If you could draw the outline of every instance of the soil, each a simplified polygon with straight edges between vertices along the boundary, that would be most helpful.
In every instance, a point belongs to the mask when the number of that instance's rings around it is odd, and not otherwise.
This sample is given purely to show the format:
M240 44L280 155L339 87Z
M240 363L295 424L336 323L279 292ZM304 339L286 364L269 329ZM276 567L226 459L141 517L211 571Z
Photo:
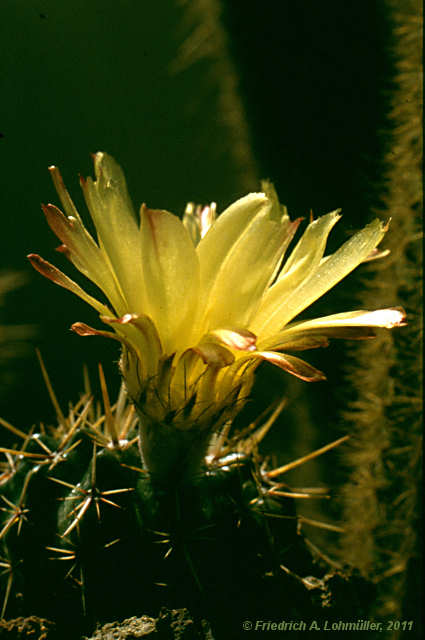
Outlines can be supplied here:
M358 576L348 576L339 571L328 573L323 579L309 578L302 588L293 575L283 590L267 592L265 588L255 590L260 606L256 607L250 599L252 587L247 589L246 607L240 608L237 602L229 602L228 606L214 612L209 622L199 610L195 613L187 608L172 608L162 607L157 617L145 615L129 617L123 620L98 624L90 636L74 630L69 636L63 626L59 628L51 621L34 616L6 621L0 621L0 640L135 640L141 638L151 638L155 640L234 640L248 637L247 631L252 631L255 637L270 637L270 630L254 631L255 620L290 621L306 621L307 628L314 619L319 628L313 632L315 640L323 637L321 631L325 619L330 623L340 620L367 619L368 604L374 599L373 587ZM293 629L290 638L309 637L309 631ZM372 640L376 634L367 631L368 640ZM355 635L359 639L364 636L361 631ZM277 637L283 637L278 631Z
M54 622L35 616L25 617L21 617L10 620L0 620L0 640L21 640L25 639L32 640L50 640L55 637L56 631L56 626Z
M187 609L177 609L171 610L163 608L156 619L146 615L139 617L134 616L121 622L112 622L98 627L90 638L84 636L82 640L134 640L142 638L152 638L152 640L215 640L207 620L195 622ZM32 616L27 618L18 618L8 621L0 620L0 640L60 640L60 634L57 630L55 623L45 619Z

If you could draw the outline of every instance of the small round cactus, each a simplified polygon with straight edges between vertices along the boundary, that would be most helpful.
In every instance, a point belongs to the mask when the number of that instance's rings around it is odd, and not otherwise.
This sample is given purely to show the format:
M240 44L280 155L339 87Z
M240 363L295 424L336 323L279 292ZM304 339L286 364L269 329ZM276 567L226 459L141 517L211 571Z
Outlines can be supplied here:
M265 425L251 424L242 437L217 437L201 472L190 477L178 476L173 486L166 487L142 467L138 445L137 415L122 386L117 402L111 406L102 373L104 413L94 414L91 396L86 393L65 418L53 394L58 412L58 425L27 435L12 427L23 440L20 449L2 449L6 457L1 476L2 506L0 533L4 616L36 614L54 620L63 634L74 634L98 621L144 612L156 613L164 602L170 606L188 606L213 616L230 608L235 612L246 606L246 584L252 584L276 594L289 579L287 571L296 576L312 573L313 561L300 533L291 493L273 479L274 473L261 470L255 453L257 444L281 411L283 404L275 408ZM299 577L299 607L310 601L308 589Z

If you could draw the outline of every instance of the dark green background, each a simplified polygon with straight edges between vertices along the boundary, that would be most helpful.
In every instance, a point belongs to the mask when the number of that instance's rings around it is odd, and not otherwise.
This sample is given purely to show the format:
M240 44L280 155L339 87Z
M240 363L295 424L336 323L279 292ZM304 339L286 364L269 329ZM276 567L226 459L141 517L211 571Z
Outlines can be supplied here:
M17 269L27 274L27 285L8 297L9 304L2 312L2 321L35 324L37 333L30 343L40 347L62 404L76 399L82 386L81 365L85 360L94 374L98 360L103 361L113 387L119 383L113 361L119 357L116 346L100 339L80 338L69 331L71 323L78 320L97 325L97 315L86 305L32 271L24 256L36 251L78 279L74 270L54 249L58 243L43 219L40 202L58 202L46 168L53 163L60 167L72 195L83 210L77 174L91 173L90 153L100 149L113 154L125 170L133 200L180 213L188 200L217 201L220 210L239 195L258 188L256 178L267 177L273 180L293 216L307 215L312 208L317 215L342 206L346 218L334 235L336 244L373 217L372 208L377 205L381 158L386 139L379 132L385 123L386 95L391 83L391 62L387 53L388 33L386 3L378 1L291 0L222 2L222 17L246 115L256 168L251 157L236 158L233 147L238 136L237 124L230 136L218 97L222 80L207 56L176 72L174 63L180 47L194 30L186 21L188 8L170 0L147 2L136 0L2 0L0 12L1 71L0 75L1 267ZM53 416L31 346L26 357L14 362L15 379L1 393L0 414L22 428ZM342 382L344 347L336 345L322 354L312 353L309 360L326 369L330 383L310 391L315 415L329 416ZM340 311L358 306L354 299L358 280L353 276L342 292L339 288L314 310L315 314ZM283 378L273 371L264 383L280 384Z
M390 100L394 92L395 67L391 52L398 38L394 31L394 8L414 6L405 0L187 0L3 0L0 4L0 270L14 269L26 275L27 284L7 296L7 305L0 308L0 323L32 324L35 330L24 355L0 366L0 415L23 430L39 422L55 420L33 349L40 347L62 407L77 399L82 387L82 363L86 362L95 381L98 361L103 362L111 390L119 387L116 344L99 338L80 338L68 330L75 320L99 326L97 314L70 293L53 285L32 270L25 257L30 252L37 252L83 284L83 280L54 248L59 244L45 223L39 203L59 203L46 167L57 164L83 216L85 212L77 176L91 173L90 153L103 149L115 156L125 170L133 201L181 213L187 201L217 202L220 211L237 197L258 188L259 178L271 178L293 217L322 214L341 206L345 215L331 236L331 250L384 209L383 200L391 145ZM307 360L327 372L328 382L309 386L272 367L263 366L248 413L256 414L277 397L287 393L292 400L266 444L285 462L352 431L353 424L344 424L343 412L356 394L352 379L347 381L347 362L353 362L353 347L334 342L328 349L304 354ZM367 269L361 268L306 312L310 317L362 307ZM343 448L305 467L305 479L290 482L326 483L337 492L347 479ZM413 555L410 591L406 601L416 616L420 595L415 598L418 561ZM218 8L229 49L223 53L223 33L210 28ZM396 377L405 364L399 353L392 372L385 354L383 370ZM385 286L372 301L375 308L400 301L385 299ZM404 491L399 469L393 480L395 495ZM338 499L327 502L332 519L338 508ZM378 463L391 478L391 467L383 456ZM239 93L241 105L229 93L229 87ZM404 417L407 434L411 428L408 410ZM378 496L384 517L385 528L385 496ZM353 521L363 515L353 508Z

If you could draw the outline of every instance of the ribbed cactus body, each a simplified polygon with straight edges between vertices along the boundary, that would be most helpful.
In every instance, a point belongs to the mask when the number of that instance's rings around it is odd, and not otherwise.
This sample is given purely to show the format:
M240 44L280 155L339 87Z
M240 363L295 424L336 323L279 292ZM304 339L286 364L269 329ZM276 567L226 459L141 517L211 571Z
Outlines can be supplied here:
M36 614L55 620L66 627L133 614L137 610L155 612L165 602L178 606L211 606L221 609L235 603L248 584L276 571L281 574L280 564L291 564L299 572L309 571L311 560L297 531L293 499L277 500L267 495L270 488L262 477L252 456L238 453L227 455L204 467L198 475L167 486L156 484L142 468L137 443L134 438L116 445L100 446L93 430L83 427L76 430L61 452L57 453L60 444L54 436L32 435L25 446L25 456L16 456L13 467L3 480L2 555L6 569L1 579L7 594L6 612L8 616Z

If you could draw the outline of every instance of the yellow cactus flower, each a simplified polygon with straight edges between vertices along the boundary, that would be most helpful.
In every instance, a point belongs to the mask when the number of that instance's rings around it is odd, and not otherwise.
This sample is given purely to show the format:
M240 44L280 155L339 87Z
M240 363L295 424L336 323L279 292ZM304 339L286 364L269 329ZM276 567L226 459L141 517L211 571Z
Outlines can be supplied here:
M63 244L59 248L83 274L103 292L107 302L102 302L88 294L75 282L37 255L28 255L33 266L45 276L81 297L99 312L101 320L114 331L98 330L78 321L71 328L80 335L101 335L118 339L122 346L121 369L129 394L141 414L143 455L148 468L156 468L157 451L176 449L174 464L181 463L182 447L176 444L179 437L186 451L184 458L187 462L196 448L202 456L212 432L232 417L242 404L252 385L254 371L260 362L267 361L306 381L325 380L324 374L292 353L298 351L327 345L329 338L367 338L374 335L373 327L391 327L403 325L405 313L399 308L341 313L312 320L293 321L299 314L373 254L387 227L377 219L357 233L334 253L324 258L327 236L341 216L337 210L310 222L284 263L283 259L301 221L291 221L285 208L280 205L273 187L265 182L262 193L252 193L236 201L217 218L214 204L204 208L189 204L182 220L167 211L149 209L143 204L138 217L134 212L121 168L105 152L94 155L95 179L81 180L84 196L97 232L97 242L86 230L56 167L49 168L66 215L53 205L42 206L48 223Z

